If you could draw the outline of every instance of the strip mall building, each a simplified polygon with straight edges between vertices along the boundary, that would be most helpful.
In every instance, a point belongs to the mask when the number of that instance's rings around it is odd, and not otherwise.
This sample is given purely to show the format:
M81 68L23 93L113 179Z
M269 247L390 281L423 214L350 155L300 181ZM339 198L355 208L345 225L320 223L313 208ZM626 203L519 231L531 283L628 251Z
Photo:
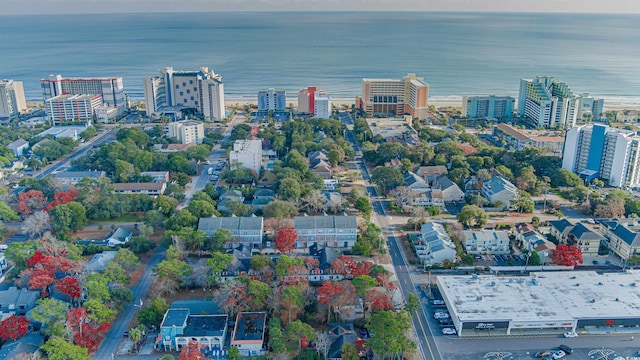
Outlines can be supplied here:
M532 335L538 333L563 333L568 331L587 332L594 329L628 327L636 328L640 334L640 271L600 274L588 271L565 271L561 272L540 272L518 277L483 275L459 276L438 276L437 285L448 308L455 327L460 336L497 335Z

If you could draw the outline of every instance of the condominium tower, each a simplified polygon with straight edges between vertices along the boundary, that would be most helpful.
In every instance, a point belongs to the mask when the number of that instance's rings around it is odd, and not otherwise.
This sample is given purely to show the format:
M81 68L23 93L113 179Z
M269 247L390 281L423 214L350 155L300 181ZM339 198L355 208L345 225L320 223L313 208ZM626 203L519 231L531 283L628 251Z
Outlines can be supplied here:
M220 74L217 74L205 67L193 71L185 70L174 70L171 66L159 71L159 75L144 78L144 90L145 104L148 114L160 114L164 108L191 108L202 114L205 119L216 120L221 120L225 118L224 85Z
M258 111L282 111L286 110L286 92L282 90L275 91L272 87L267 90L263 90L258 92Z
M53 74L46 78L40 80L43 97L44 101L54 97L67 94L70 95L100 95L102 98L102 102L105 106L118 108L120 113L124 111L127 107L127 97L124 91L122 77L109 77L65 78L58 74Z
M204 138L204 127L203 123L198 121L192 120L186 120L182 121L173 122L168 124L168 136L176 139L182 144L201 144Z
M23 84L21 81L7 80L0 80L0 118L16 116L27 111L26 99L24 93Z
M640 137L634 132L626 130L611 128L605 125L594 125L580 126L569 129L566 134L562 163L562 167L578 174L582 178L588 181L598 178L615 187L636 187L640 185Z
M310 86L305 89L300 89L298 93L298 112L304 114L314 114L314 109L315 93L318 89L314 86Z
M251 169L257 173L259 173L262 167L262 140L236 140L233 145L233 149L229 154L230 169L234 169L242 167Z
M554 128L570 128L576 125L578 110L578 97L573 94L573 92L566 83L555 80L553 77L537 77L534 79L521 79L518 101L518 115L526 117L535 127Z
M327 119L331 116L332 111L331 104L331 100L328 94L321 90L316 92L314 98L314 118L318 118Z
M429 85L423 79L418 77L414 74L409 74L402 79L378 79L364 78L362 81L362 96L356 98L356 106L362 109L369 115L382 114L400 115L407 114L420 119L427 119Z
M490 95L488 96L472 96L464 97L462 103L463 108L462 113L469 118L494 118L502 120L506 120L511 119L514 109L515 98L508 96L500 96Z
M73 122L91 123L96 117L96 110L102 106L102 100L101 95L91 95L85 94L79 95L63 94L45 100L45 111L48 118L52 120L54 125L62 125L66 123Z
M578 123L583 124L588 123L593 120L597 120L601 119L604 112L604 98L595 98L591 96L587 93L582 93L579 98L578 112L577 119Z

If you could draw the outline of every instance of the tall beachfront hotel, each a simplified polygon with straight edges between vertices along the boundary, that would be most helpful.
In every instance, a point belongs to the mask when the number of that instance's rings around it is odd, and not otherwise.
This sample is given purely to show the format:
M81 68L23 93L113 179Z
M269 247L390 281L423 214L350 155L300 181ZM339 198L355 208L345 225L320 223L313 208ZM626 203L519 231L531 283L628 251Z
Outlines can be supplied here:
M356 107L363 109L368 115L383 114L401 115L407 114L419 119L426 119L428 110L428 105L429 85L425 83L423 78L416 77L416 75L411 73L401 79L378 79L366 78L362 79L362 96L356 97Z
M171 67L167 67L159 71L159 75L144 78L144 91L145 103L148 115L157 114L168 108L191 108L202 114L206 120L221 120L225 118L224 87L221 75L205 67L195 71L175 70Z
M619 187L636 187L640 185L640 137L635 132L621 129L612 128L606 125L598 124L574 127L568 130L566 134L562 162L562 167L575 173L585 180L590 181L597 178L607 182L610 186Z
M16 116L27 111L27 107L26 102L23 85L22 81L6 80L0 80L0 118Z
M274 88L270 88L267 90L263 90L259 91L257 96L258 100L258 110L261 111L286 111L286 92L283 90L275 90Z
M567 84L556 80L552 77L537 77L534 79L521 79L518 100L518 115L527 118L533 127L552 128L571 128L575 126L577 121L579 100Z
M44 101L63 95L100 95L102 98L102 104L108 107L118 108L118 112L121 113L127 108L127 97L124 90L122 77L91 77L65 78L58 74L54 74L40 81Z

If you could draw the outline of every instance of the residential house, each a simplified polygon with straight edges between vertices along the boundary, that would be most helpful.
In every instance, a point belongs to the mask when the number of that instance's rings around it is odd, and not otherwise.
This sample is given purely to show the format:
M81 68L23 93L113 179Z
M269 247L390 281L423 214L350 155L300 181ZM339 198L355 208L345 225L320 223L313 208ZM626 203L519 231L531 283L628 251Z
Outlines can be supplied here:
M432 183L432 190L439 190L443 201L445 203L459 202L464 200L464 193L459 186L450 180L445 174L436 178Z
M342 250L338 248L334 248L315 244L309 247L308 250L309 255L319 261L319 265L318 269L312 270L307 274L308 281L312 283L321 283L326 280L333 281L341 281L344 277L342 274L334 272L332 268L332 262L342 255Z
M19 290L17 287L9 287L8 289L0 291L0 313L3 318L9 315L15 315L24 316L30 310L34 308L39 296L39 291L34 291L24 288Z
M473 254L510 254L509 237L506 231L481 230L477 231L467 230L464 233L464 244L468 253Z
M275 194L273 190L267 189L259 189L254 193L253 198L251 205L254 211L261 211L264 207L275 199Z
M601 241L606 240L603 236L591 230L581 223L577 223L568 233L566 237L561 241L570 246L577 246L581 251L583 255L597 255Z
M404 176L404 185L412 191L417 192L421 192L425 191L430 190L428 183L421 177L414 173L409 171Z
M350 344L355 346L355 343L358 338L354 328L353 323L344 323L342 324L330 323L328 327L328 333L331 344L327 356L329 360L342 360L342 346L345 344Z
M228 316L226 314L204 315L196 313L192 313L190 309L186 308L170 308L165 314L160 329L159 339L165 351L179 351L191 341L195 340L208 350L219 349L223 349L226 340Z
M0 350L0 359L20 359L35 358L36 354L41 346L44 344L44 336L34 332L30 332L18 339L13 341L9 341L3 344Z
M573 228L573 224L566 219L565 218L557 220L550 220L546 222L549 226L549 234L555 238L558 242L562 242L563 239L565 239L569 231Z
M456 251L455 245L441 224L431 222L422 225L419 237L414 242L417 255L424 264L430 266L437 264L441 264L444 260L455 261Z
M421 166L414 172L430 183L434 181L438 177L448 174L448 170L446 166L442 165L438 165L434 166Z
M106 177L106 171L90 171L71 171L59 172L54 175L54 178L60 182L64 186L73 186L80 182L82 179L86 178L97 179L101 177Z
M357 239L357 221L356 216L350 216L344 215L342 216L296 216L294 219L294 228L298 234L298 238L296 241L296 248L307 248L315 244L340 248L350 248L354 246Z
M219 196L217 206L217 210L225 213L230 212L226 205L230 201L235 201L244 202L245 199L241 192L237 190L227 190Z
M328 161L328 153L326 150L322 149L320 150L310 152L307 156L309 160L310 163L319 161L320 160L324 161Z
M331 179L333 171L332 166L326 161L322 160L318 160L318 161L310 163L310 167L311 171L313 174L318 176L323 179Z
M104 241L111 247L114 247L118 245L123 245L129 242L132 236L132 232L118 227L106 237Z
M85 271L89 273L94 273L101 272L105 270L107 265L112 262L114 258L118 251L103 251L105 252L95 254L89 262L85 265Z
M483 183L481 193L490 203L495 204L499 202L508 208L517 195L517 188L511 182L500 176L495 176L491 179Z
M640 227L635 220L614 220L610 221L603 221L602 223L605 236L609 239L609 249L622 259L627 260L632 256L640 253Z
M551 258L551 254L556 247L556 245L548 240L542 235L535 231L529 231L521 233L520 237L522 240L524 247L531 253L536 252L541 260L542 261Z
M146 194L150 196L157 197L155 196L163 195L166 189L166 183L144 182L146 183L116 183L112 184L114 189L114 193L131 194Z
M339 182L337 179L323 179L323 191L334 191L337 189Z
M482 180L481 180L475 176L469 176L471 177L467 177L464 181L464 189L465 195L474 195L481 194L483 184Z
M170 182L170 175L168 171L145 171L140 173L141 178L142 177L149 177L153 183L166 183Z
M260 356L264 354L264 347L266 327L266 312L241 312L237 314L236 321L230 345L237 347L241 355L246 356Z
M25 150L29 148L29 142L23 139L19 139L15 141L14 141L7 145L7 147L13 151L15 157L18 158L24 154Z
M263 217L211 217L209 218L200 218L198 226L198 230L202 230L210 237L214 236L217 230L223 228L230 231L234 239L234 243L225 244L225 248L229 248L236 244L242 244L250 246L254 248L261 248L263 236Z

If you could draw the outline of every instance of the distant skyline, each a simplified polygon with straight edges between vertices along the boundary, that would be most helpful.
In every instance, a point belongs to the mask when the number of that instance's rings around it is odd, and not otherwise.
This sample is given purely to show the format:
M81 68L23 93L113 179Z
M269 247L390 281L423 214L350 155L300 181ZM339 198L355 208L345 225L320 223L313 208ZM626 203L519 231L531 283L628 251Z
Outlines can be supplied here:
M175 12L262 11L427 11L478 12L553 13L640 14L640 0L538 0L534 1L516 0L0 0L0 15L59 14L166 12Z

